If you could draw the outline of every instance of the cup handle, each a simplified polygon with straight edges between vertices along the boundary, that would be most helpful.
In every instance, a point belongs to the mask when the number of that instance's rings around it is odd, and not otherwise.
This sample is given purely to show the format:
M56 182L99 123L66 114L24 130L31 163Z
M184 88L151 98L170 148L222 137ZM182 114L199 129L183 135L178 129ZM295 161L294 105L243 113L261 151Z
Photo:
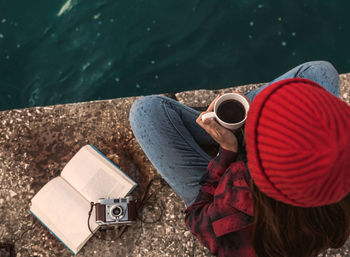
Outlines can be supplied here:
M202 118L202 122L203 122L207 119L212 119L216 117L215 113L213 112L208 112L210 113L203 114L201 118Z

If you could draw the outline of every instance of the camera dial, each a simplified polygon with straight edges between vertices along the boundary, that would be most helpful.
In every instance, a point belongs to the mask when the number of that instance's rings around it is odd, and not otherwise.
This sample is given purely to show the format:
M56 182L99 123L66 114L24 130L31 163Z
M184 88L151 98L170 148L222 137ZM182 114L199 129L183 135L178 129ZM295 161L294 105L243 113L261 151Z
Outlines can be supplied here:
M114 205L110 210L110 215L116 218L117 219L121 219L123 216L124 215L123 210L119 205Z

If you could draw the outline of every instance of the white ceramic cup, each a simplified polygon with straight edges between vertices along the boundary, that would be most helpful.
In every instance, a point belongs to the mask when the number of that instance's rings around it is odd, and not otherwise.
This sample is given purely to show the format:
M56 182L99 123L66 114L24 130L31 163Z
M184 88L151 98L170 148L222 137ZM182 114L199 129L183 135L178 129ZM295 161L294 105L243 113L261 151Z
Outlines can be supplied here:
M246 98L239 94L235 93L226 93L218 98L215 103L214 106L214 111L202 115L202 119L203 123L206 119L211 118L209 119L214 119L222 126L230 130L236 130L242 126L245 122L249 108L249 103ZM221 103L230 99L232 99L240 102L243 106L245 110L245 116L243 120L237 123L228 123L221 120L217 115L217 110Z

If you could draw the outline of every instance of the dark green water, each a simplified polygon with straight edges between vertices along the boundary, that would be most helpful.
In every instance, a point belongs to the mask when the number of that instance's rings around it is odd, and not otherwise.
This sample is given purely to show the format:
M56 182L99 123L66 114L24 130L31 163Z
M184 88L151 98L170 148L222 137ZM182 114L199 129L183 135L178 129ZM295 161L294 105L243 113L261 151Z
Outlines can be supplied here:
M340 73L350 72L350 19L350 0L300 0L286 1L260 0L204 1L196 0L144 0L53 0L49 1L39 0L32 1L22 0L0 0L0 110L63 103L170 92L204 88L213 89L248 83L268 81L300 63L311 60L327 60L333 63Z

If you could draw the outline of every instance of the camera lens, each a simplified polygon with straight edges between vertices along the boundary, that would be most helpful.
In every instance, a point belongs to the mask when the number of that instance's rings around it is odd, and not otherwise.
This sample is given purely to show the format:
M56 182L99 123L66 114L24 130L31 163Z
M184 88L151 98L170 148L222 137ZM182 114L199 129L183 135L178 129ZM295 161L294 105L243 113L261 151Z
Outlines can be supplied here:
M119 205L118 207L117 205L113 207L111 211L112 216L114 216L116 218L121 218L121 217L123 214L123 210Z
M122 211L120 207L113 209L113 213L115 216L119 216L120 215Z

